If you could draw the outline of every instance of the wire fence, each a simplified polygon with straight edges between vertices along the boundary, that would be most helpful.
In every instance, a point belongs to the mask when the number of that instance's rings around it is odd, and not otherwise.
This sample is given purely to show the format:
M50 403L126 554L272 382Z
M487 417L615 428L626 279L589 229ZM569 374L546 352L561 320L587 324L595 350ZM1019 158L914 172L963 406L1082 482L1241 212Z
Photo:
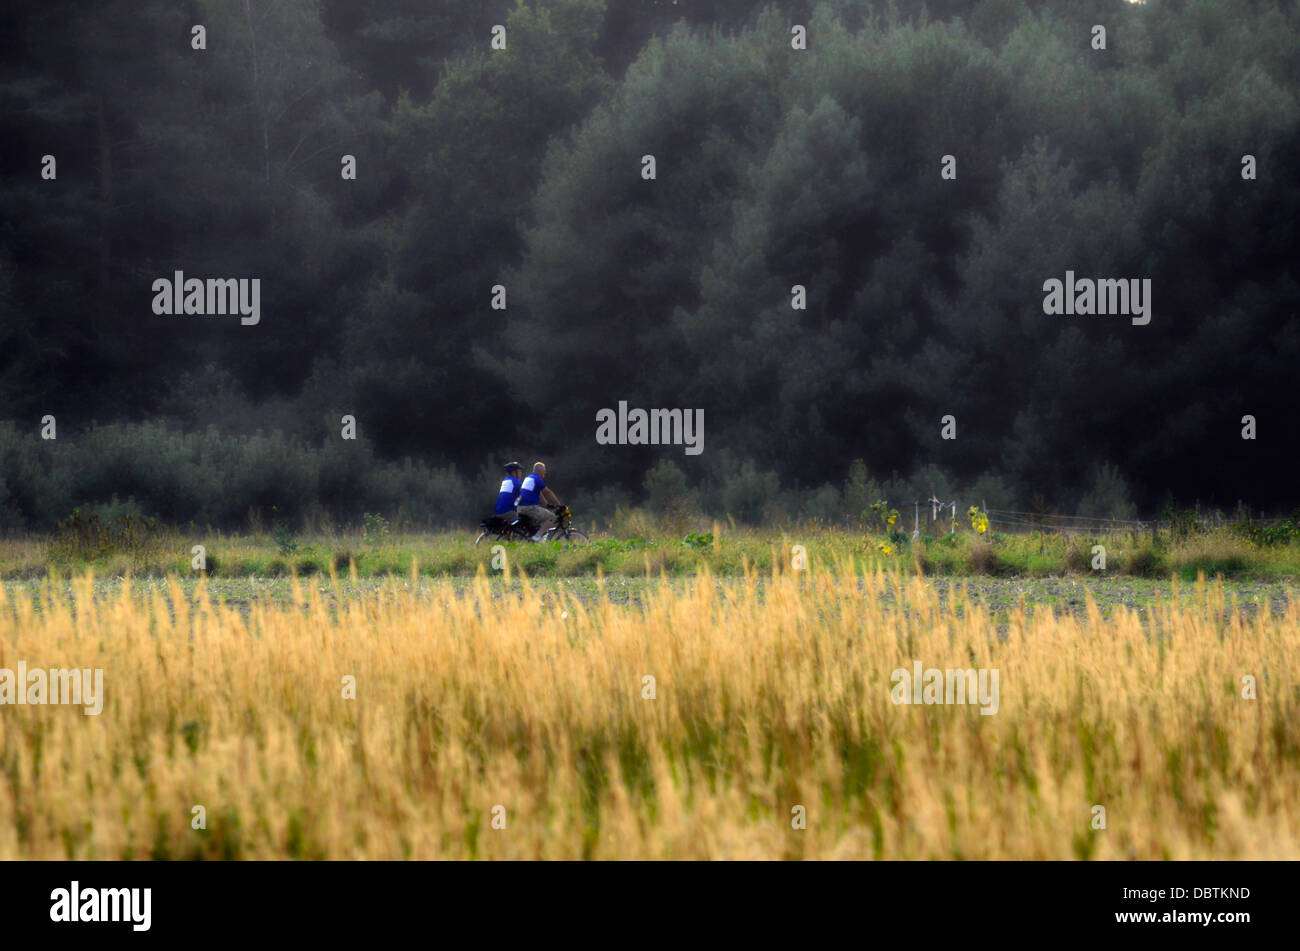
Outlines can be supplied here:
M1203 513L1196 509L1174 519L1161 516L1148 518L1116 518L1100 516L1067 515L1059 513L988 509L982 501L962 503L956 500L941 500L933 496L928 499L919 499L896 503L899 508L899 519L894 529L912 534L933 535L970 527L969 508L973 504L988 519L987 533L1024 534L1039 532L1095 535L1105 533L1126 533L1137 534L1168 531L1176 525L1199 530L1221 529L1234 523L1220 511ZM1280 517L1252 518L1254 525L1271 526L1290 523L1291 519Z

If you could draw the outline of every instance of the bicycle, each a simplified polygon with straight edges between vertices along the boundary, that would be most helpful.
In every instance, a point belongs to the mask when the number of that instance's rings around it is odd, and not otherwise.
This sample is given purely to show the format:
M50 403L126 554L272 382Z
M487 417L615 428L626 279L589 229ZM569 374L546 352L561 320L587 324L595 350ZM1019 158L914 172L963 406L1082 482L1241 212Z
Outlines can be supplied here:
M558 541L570 544L584 544L590 541L589 537L584 533L571 527L572 512L567 506L562 505L550 508L555 514L556 522L543 536L542 541Z
M491 515L480 523L481 530L474 542L476 547L486 539L493 542L531 541L533 532L524 524L523 519L513 516Z
M526 518L493 515L479 523L481 530L474 543L476 547L486 539L492 542L532 542L535 529ZM591 541L586 534L571 527L572 511L566 506L547 506L555 515L555 522L545 533L539 542L554 541L572 544L582 544Z

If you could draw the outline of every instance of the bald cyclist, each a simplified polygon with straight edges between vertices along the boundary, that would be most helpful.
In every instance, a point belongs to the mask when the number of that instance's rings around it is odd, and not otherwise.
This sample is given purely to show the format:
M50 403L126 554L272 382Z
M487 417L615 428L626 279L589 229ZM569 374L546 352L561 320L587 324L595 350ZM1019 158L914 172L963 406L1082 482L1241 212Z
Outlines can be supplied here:
M518 509L519 514L528 518L537 527L532 539L539 542L545 532L555 521L554 513L544 506L543 502L558 507L562 504L545 482L546 468L545 464L539 461L534 464L532 473L524 478L520 490Z

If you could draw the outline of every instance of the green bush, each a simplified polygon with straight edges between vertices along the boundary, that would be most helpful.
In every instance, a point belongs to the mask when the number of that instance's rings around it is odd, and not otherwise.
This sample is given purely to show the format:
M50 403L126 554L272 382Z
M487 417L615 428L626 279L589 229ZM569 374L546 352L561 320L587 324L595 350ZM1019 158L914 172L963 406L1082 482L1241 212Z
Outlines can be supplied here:
M779 480L774 472L758 472L752 461L745 461L739 470L724 477L721 499L723 512L734 517L738 521L751 524L761 524L769 501L779 493Z
M121 554L129 557L132 567L139 568L158 558L161 551L161 530L156 519L145 517L132 510L133 505L114 505L103 508L107 515L101 515L100 511L75 509L69 517L58 522L48 551L55 562L91 562ZM111 514L124 511L128 514Z
M978 539L971 542L968 551L968 557L973 573L998 576L1003 573L1004 567L1001 559L995 548L984 539Z
M385 521L401 518L403 524L427 528L472 524L479 511L478 496L453 468L422 466L408 459L399 464L379 461L364 440L342 446L336 440L317 448L279 434L223 435L211 428L201 433L182 433L157 423L93 426L83 434L45 442L36 433L20 434L13 423L0 423L0 532L53 531L74 507L88 513L107 505L111 516L133 513L168 525L204 525L229 530L278 520L290 534L326 514L342 524L359 525L367 513Z
M1288 544L1300 538L1300 509L1285 520L1274 526L1256 521L1247 513L1230 527L1233 531L1257 546L1272 547Z
M694 493L689 489L685 473L671 459L663 459L645 474L643 485L646 495L646 505L656 516L672 518L686 518L695 506Z
M298 551L298 545L289 526L283 522L277 520L273 527L273 533L279 551L282 556L291 556Z
M1124 560L1124 569L1127 573L1142 577L1158 577L1164 575L1167 571L1163 555L1154 545L1148 543L1140 546L1128 553Z
M1065 544L1064 553L1064 565L1067 570L1073 572L1085 573L1091 571L1092 557L1091 549L1095 543L1093 540L1074 537L1069 539Z

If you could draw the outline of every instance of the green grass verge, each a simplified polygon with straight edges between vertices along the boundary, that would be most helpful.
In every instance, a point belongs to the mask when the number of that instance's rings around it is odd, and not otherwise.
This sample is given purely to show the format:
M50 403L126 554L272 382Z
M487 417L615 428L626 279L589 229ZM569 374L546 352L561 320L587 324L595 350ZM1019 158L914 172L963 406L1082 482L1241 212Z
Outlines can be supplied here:
M901 567L934 576L996 577L1116 576L1194 580L1200 572L1209 577L1279 580L1300 578L1300 539L1261 543L1227 530L1183 537L1120 534L1089 537L1046 534L980 536L969 532L935 538L884 537L815 527L785 531L719 531L710 533L632 538L597 537L584 546L547 543L473 544L473 533L386 536L372 542L360 536L319 536L297 540L254 535L164 533L129 550L74 551L50 538L0 540L0 579L40 579L52 572L63 578L89 570L101 576L154 577L196 575L194 546L202 545L209 578L272 578L355 573L359 577L409 576L413 570L424 576L472 576L482 569L492 573L505 565L537 577L628 576L691 576L705 569L719 577L740 577L747 569L762 572L795 570L801 562L812 570L849 561L867 569Z

